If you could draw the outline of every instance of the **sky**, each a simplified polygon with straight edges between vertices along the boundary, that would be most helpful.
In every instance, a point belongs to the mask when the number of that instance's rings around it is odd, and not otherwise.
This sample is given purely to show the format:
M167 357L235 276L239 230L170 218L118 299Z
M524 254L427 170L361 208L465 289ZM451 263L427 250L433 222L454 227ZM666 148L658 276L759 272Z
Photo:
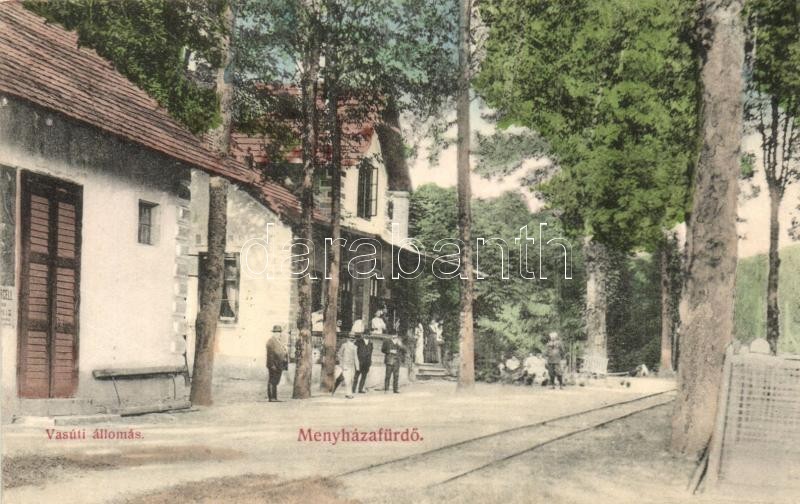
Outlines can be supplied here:
M740 238L739 243L739 257L745 257L767 253L769 244L769 217L770 205L760 150L760 136L754 134L746 137L743 142L743 151L756 154L756 171L751 182L740 184L741 194L739 200L739 217L738 230ZM782 201L779 214L780 227L779 244L780 248L800 243L791 239L788 231L791 226L791 218L800 218L800 211L796 210L800 202L800 182L796 182L788 187ZM757 197L749 199L744 199L743 194L751 194L753 185L759 186L760 190Z
M422 185L431 183L444 187L455 187L457 182L457 174L456 165L457 157L455 144L451 145L440 153L437 164L433 165L428 162L428 153L432 142L426 141L419 146L419 153L410 165L410 173L412 184L414 189ZM533 194L520 182L520 178L532 167L550 163L547 159L531 160L526 160L521 169L511 175L504 178L486 179L474 173L471 176L471 186L474 197L479 199L497 197L508 191L519 190L525 197L531 210L535 211L543 206L543 202L535 198ZM477 99L473 100L470 111L471 130L486 134L492 134L496 129L494 124L486 120L481 114L486 112ZM456 127L452 126L445 136L454 140L456 136ZM454 112L451 119L455 120Z
M740 184L739 215L738 231L740 238L738 246L739 257L743 258L767 253L769 244L769 200L760 152L759 135L751 134L743 139L743 152L749 152L756 155L756 173L750 181L745 181ZM414 188L430 183L445 187L455 187L457 178L456 165L456 146L452 145L443 151L435 165L428 163L427 155L431 142L422 142L419 154L410 166L411 181ZM520 190L526 198L531 211L535 211L545 205L520 183L520 178L527 169L536 165L549 163L547 159L533 160L527 160L520 171L502 179L485 179L473 173L471 177L472 190L474 198L489 198L496 197L510 190ZM788 187L781 206L779 219L781 228L779 245L781 248L800 243L791 239L789 234L792 218L800 218L800 181ZM472 103L470 118L473 130L490 135L495 129L494 125L482 117L482 109L477 100ZM761 188L756 197L747 198L743 196L752 194L754 186ZM457 130L454 125L446 134L454 140Z

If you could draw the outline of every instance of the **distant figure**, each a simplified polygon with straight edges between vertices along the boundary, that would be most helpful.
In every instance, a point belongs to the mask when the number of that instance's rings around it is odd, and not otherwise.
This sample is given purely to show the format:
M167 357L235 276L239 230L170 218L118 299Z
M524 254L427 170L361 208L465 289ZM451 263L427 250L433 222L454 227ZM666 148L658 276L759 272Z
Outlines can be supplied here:
M540 382L541 381L546 372L546 363L542 358L530 353L523 362L524 370L524 376L525 384L530 385L537 383L537 376Z
M441 364L442 360L442 353L441 351L444 340L443 335L443 330L442 325L440 320L434 319L429 326L431 333L432 341L434 349L436 362Z
M357 352L357 348L351 335L342 345L337 355L339 361L339 365L342 369L343 384L346 391L346 398L353 398L350 389L354 381L355 372L359 370L359 362ZM332 394L335 394L335 387Z
M505 362L505 366L508 371L513 372L520 368L521 363L519 360L516 356L512 354Z
M364 338L361 334L357 334L355 342L355 345L357 349L357 357L359 365L354 376L352 387L352 392L355 393L358 385L358 393L366 393L365 386L367 375L371 366L373 349L373 344L371 340Z
M371 334L385 334L387 326L385 322L382 317L383 317L383 310L377 310L374 317L371 321Z
M312 327L312 331L319 332L323 331L324 327L324 318L323 311L319 310L312 313L311 319Z
M350 332L356 334L360 334L364 333L364 327L363 322L361 319L357 319L353 324L351 328Z
M277 387L281 379L282 372L288 368L288 351L283 342L282 333L282 327L279 325L275 325L272 330L272 335L267 342L266 347L266 365L268 377L267 392L269 402L279 402L277 392Z
M549 340L546 347L547 369L551 388L555 389L555 381L558 380L559 384L559 388L563 388L563 377L561 367L561 361L564 355L564 349L557 332L549 332Z
M385 372L384 391L388 393L390 377L393 381L393 389L394 393L399 393L398 386L399 374L399 370L404 358L406 350L397 335L393 335L391 339L384 341L381 350L384 354Z
M415 337L415 363L420 364L424 363L424 329L421 323L416 326L414 331Z
M524 370L520 361L515 355L511 354L504 362L503 370L501 372L501 378L503 382L516 384L522 382L524 377Z

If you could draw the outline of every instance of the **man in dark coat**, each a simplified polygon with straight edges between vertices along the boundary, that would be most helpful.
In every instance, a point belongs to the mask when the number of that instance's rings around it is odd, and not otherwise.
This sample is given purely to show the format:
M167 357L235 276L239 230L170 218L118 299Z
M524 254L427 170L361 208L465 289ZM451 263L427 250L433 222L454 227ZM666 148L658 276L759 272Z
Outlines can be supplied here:
M268 376L267 393L269 402L279 402L277 394L277 388L284 370L288 369L288 351L283 342L282 335L282 327L279 325L275 325L272 331L272 335L267 342L266 347L266 364Z
M549 340L546 346L546 351L547 369L549 377L549 381L551 388L555 388L555 383L558 379L560 389L563 388L563 377L561 367L561 361L564 356L564 347L556 332L551 332L549 335Z
M357 348L357 353L359 364L359 368L356 372L352 387L352 392L355 393L357 387L359 393L365 393L365 386L367 375L371 366L373 349L373 343L368 339L364 338L362 334L358 334L356 337L355 344Z
M393 389L394 393L399 393L398 387L399 375L399 369L405 359L405 354L406 350L396 333L390 340L384 340L381 350L385 356L384 360L386 371L385 369L384 391L388 393L390 378L393 378Z

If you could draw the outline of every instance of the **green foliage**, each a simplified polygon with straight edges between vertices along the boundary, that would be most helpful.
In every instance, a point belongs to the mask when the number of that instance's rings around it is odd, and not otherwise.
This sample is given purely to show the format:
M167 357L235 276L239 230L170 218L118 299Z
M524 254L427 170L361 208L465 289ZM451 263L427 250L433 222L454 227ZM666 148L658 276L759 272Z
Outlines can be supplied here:
M540 136L529 131L525 131L512 133L501 130L489 135L475 132L476 137L474 153L477 160L474 172L487 177L501 177L506 176L521 168L525 159L544 155L548 150L546 143Z
M796 0L754 0L748 2L745 14L748 20L749 32L746 65L749 72L745 105L745 116L748 126L754 127L761 137L761 155L771 203L779 206L787 187L800 178L800 6ZM768 317L766 321L769 338L771 345L779 339L782 322L775 317ZM775 283L767 283L768 298L776 300L769 308L782 310L780 292L775 292ZM770 254L778 252L779 245L777 236L770 239ZM787 268L778 273L779 262L770 262L770 271L783 276ZM776 215L769 225L780 228Z
M198 2L186 0L69 0L53 2L33 1L24 2L26 7L48 19L78 33L80 44L95 49L98 54L110 60L117 70L156 99L169 113L194 133L206 132L220 121L218 98L213 88L201 84L189 78L185 69L190 53L214 67L221 63L220 40L224 33L222 18L225 2L221 0Z
M778 106L796 120L800 117L800 6L796 0L748 0L744 11L748 19L749 34L748 67L751 72L751 91L777 98Z
M651 369L656 368L660 360L661 305L660 298L660 268L656 257L646 254L632 257L615 251L612 255L612 273L607 326L609 369L615 371L628 371L643 363Z
M766 294L768 263L766 255L758 255L740 260L737 267L735 309L735 334L737 339L745 344L757 338L766 338ZM796 354L800 354L800 251L800 246L796 245L780 249L781 269L778 291L781 304L779 351Z
M478 248L478 268L484 279L476 281L475 313L476 327L476 359L479 375L481 370L488 372L509 352L523 356L532 351L539 351L548 331L559 330L568 342L584 339L581 317L584 287L582 259L578 246L573 247L570 268L572 279L564 280L563 250L559 247L543 247L541 273L538 259L539 223L547 223L543 236L546 240L563 235L556 218L547 213L532 214L519 193L509 192L497 198L473 201L473 237L487 240ZM411 199L410 218L410 234L420 240L430 253L437 240L457 238L456 191L426 184L416 190ZM415 294L420 321L427 322L432 317L442 317L444 321L444 336L452 351L457 349L458 335L459 291L458 281L437 279L429 270L413 282L405 281L407 291L404 296ZM514 239L519 237L522 226L528 226L530 237L535 237L537 244L529 248L529 268L536 272L537 279L523 279L519 273L520 253ZM508 244L504 254L493 238L500 238ZM504 270L509 278L502 278Z
M800 178L800 4L795 0L751 0L746 7L749 32L746 55L746 65L749 72L745 105L745 116L748 125L760 134L765 174L768 185L777 190L781 198L786 186Z
M395 99L401 108L425 114L437 109L453 92L457 65L455 49L457 14L455 3L418 0L327 0L317 3L315 9L305 8L299 0L243 0L238 8L239 24L237 30L236 66L242 81L288 84L296 83L303 55L311 43L324 47L326 63L320 71L327 82L335 81L345 94L349 92L357 95L361 101Z
M301 77L304 58L313 47L318 47L325 61L320 70L321 82L320 95L329 98L333 93L348 104L338 108L344 122L354 124L375 119L376 111L390 103L396 110L427 116L439 109L453 92L456 68L455 44L457 17L455 2L440 3L421 0L325 0L311 4L295 0L241 0L238 9L235 60L237 86L235 101L237 127L245 132L266 134L270 139L270 158L279 159L281 153L296 146L296 138L306 119L300 113L300 95L284 92L289 87L297 87ZM323 139L331 127L323 120L320 125Z
M748 343L757 338L764 338L766 333L766 294L768 263L766 255L760 255L740 260L737 265L737 270L735 316L735 323L736 337L744 343Z
M744 179L752 179L755 173L755 154L751 153L742 153L740 160L740 164L741 168L740 177Z
M623 251L638 247L653 248L661 238L661 230L683 220L689 199L690 169L695 158L697 118L697 66L691 38L694 26L693 0L610 0L604 1L490 0L481 3L481 15L489 27L485 59L474 85L490 106L497 108L501 126L521 125L539 133L548 142L550 155L560 165L560 172L540 187L552 206L563 211L564 225Z
M453 351L458 340L459 293L457 281L439 279L430 273L430 261L428 259L425 272L415 280L405 280L398 282L403 290L400 297L414 304L407 312L416 315L418 320L412 321L411 326L421 323L425 325L435 318L441 318L443 322L443 333L446 343ZM421 242L426 252L430 254L436 241L446 238L453 238L457 236L457 197L454 189L444 189L434 185L425 185L418 188L411 196L409 222L409 234Z

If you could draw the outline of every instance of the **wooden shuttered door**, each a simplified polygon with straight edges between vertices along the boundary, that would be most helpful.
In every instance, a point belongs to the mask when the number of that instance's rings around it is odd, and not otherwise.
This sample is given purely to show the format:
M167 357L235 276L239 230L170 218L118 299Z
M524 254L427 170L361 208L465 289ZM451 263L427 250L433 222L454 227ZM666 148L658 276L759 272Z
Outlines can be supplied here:
M22 262L19 325L19 392L21 397L34 398L69 397L73 395L77 386L78 370L78 319L80 264L80 244L82 188L72 183L24 171L22 175Z

